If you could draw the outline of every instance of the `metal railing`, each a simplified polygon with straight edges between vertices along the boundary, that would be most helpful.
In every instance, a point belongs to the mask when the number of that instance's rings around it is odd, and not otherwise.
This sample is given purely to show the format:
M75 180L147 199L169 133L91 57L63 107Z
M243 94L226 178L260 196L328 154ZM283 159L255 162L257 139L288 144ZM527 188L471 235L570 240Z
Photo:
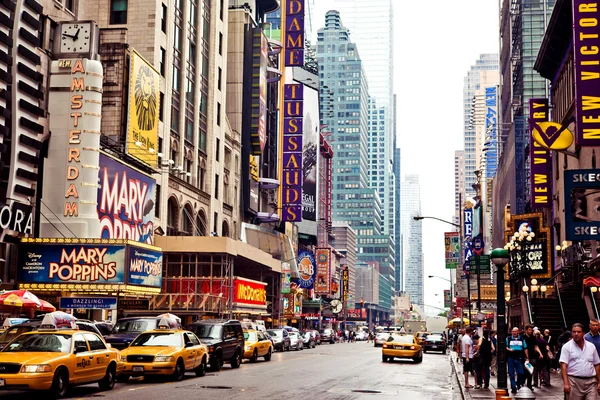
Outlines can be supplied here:
M202 293L170 293L168 294L162 294L151 296L149 303L149 310L171 311L175 311L179 310L218 313L224 313L227 309L227 299L223 296L214 295Z

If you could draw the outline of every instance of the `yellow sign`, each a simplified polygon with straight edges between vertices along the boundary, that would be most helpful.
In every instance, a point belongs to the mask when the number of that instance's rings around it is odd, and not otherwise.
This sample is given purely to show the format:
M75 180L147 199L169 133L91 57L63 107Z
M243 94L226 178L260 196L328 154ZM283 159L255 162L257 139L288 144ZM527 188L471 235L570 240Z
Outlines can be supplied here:
M497 290L496 285L481 285L481 300L490 300L497 301ZM478 299L478 293L476 291L471 293L471 300ZM510 292L510 286L506 284L504 290L505 294Z
M130 59L129 104L126 152L130 155L153 167L157 167L158 151L159 97L159 73L140 54L133 50Z
M537 122L536 120L532 134L532 136L536 143L545 148L551 150L564 150L570 147L574 140L574 136L572 132L559 123L546 121L547 122Z

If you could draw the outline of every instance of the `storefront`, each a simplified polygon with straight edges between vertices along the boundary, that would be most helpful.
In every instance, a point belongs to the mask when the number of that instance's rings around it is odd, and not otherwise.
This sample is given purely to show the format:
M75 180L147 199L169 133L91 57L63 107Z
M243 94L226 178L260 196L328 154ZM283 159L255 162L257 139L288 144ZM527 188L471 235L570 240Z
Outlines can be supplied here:
M162 278L162 252L160 248L134 241L115 239L74 239L36 238L34 239L22 239L19 254L17 279L19 288L28 290L66 311L70 311L80 317L96 320L115 320L120 303L148 299L154 294L160 293Z

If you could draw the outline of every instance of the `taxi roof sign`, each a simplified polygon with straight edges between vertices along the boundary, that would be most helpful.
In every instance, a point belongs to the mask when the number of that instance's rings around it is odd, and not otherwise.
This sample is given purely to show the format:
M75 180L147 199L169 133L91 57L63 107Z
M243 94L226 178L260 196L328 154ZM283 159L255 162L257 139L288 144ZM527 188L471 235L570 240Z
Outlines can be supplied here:
M61 329L78 329L76 323L76 319L73 315L60 311L57 311L46 314L44 317L41 324L40 329L52 329L56 330Z
M180 327L180 323L176 319L171 317L163 316L158 323L157 329L164 329L166 330L171 329L176 329Z
M2 327L6 329L14 325L16 325L24 322L29 320L26 318L10 318L10 317L5 319Z

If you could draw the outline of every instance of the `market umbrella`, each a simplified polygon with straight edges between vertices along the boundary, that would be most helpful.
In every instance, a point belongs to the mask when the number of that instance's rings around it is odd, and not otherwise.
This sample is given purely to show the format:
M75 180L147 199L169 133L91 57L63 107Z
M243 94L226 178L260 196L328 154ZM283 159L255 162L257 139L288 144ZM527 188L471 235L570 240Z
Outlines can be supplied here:
M469 320L466 318L462 318L458 317L449 321L448 328L452 328L454 326L452 325L464 323L465 324L469 324Z
M12 291L7 291L1 294L0 295L0 306L5 306L25 308L39 308L41 305L39 298L32 293L28 291L24 290L14 290Z
M56 307L55 307L50 303L44 300L40 299L41 305L39 308L40 311L48 312L52 312L56 311Z

